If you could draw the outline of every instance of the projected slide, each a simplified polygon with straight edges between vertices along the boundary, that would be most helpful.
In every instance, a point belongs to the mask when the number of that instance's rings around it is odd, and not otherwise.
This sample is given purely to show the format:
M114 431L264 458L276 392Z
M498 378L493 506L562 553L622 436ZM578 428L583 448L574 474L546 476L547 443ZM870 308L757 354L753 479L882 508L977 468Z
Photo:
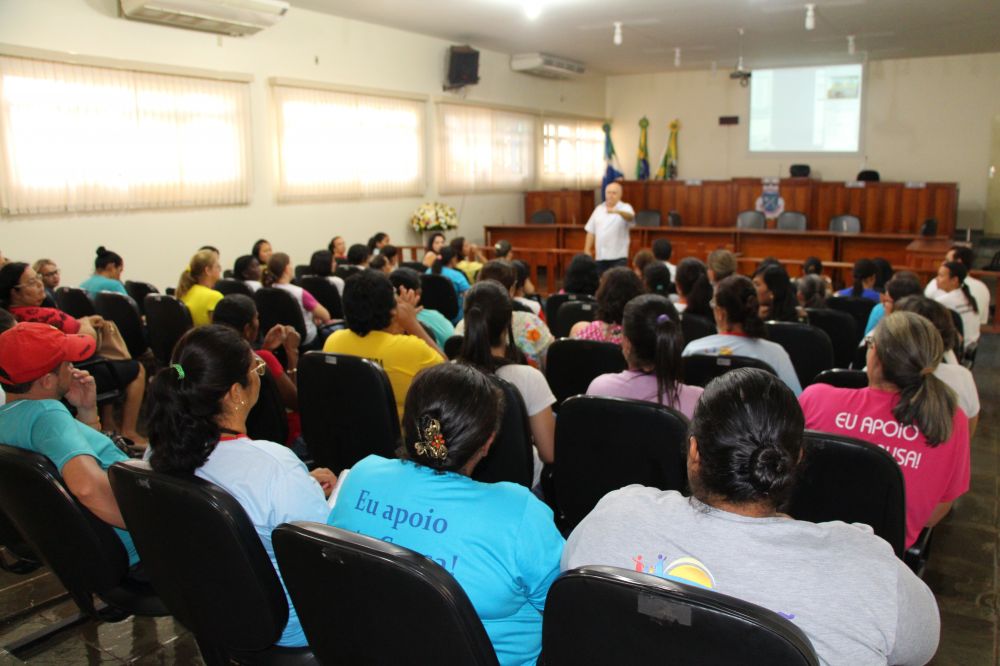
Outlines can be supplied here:
M751 81L749 139L751 152L854 152L859 150L859 143L862 85L862 66L857 64L831 66L754 70Z

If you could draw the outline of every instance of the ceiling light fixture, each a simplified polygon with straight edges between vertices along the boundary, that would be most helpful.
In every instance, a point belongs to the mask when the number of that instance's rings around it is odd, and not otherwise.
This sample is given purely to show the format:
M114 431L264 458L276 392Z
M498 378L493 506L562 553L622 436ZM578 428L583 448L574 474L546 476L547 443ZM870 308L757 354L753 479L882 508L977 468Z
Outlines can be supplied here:
M681 63L681 47L674 47L674 67L680 67Z
M815 12L815 4L810 3L805 5L806 10L805 23L805 29L808 31L814 30L816 21Z
M542 9L541 3L537 0L525 0L523 7L526 18L531 21L535 20L540 16Z
M855 35L847 35L847 51L849 55L855 55L856 51L855 42Z
M623 43L622 26L622 22L617 21L613 23L614 28L613 37L613 42L615 46L619 46Z

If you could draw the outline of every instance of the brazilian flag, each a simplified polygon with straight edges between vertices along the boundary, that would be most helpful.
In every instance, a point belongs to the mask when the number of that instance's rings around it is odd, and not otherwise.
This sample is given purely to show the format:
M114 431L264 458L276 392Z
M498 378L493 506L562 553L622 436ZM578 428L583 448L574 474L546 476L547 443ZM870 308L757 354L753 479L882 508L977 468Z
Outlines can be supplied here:
M648 180L650 175L650 170L648 158L648 130L649 122L647 118L643 117L639 122L640 132L636 171L636 180Z

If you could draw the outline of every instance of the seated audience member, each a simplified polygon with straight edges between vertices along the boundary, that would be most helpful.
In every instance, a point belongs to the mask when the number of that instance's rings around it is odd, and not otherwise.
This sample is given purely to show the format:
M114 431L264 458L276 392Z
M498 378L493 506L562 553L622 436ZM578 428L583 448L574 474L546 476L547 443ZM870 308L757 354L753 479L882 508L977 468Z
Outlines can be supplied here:
M388 268L384 270L391 273L394 270L399 267L399 258L400 254L398 248L395 246L390 244L386 244L380 249L379 256L384 258L387 263Z
M679 300L675 305L679 312L687 312L694 315L710 318L712 317L712 309L710 305L713 289L708 277L705 265L700 261L694 258L689 257L682 260L678 266L675 278L675 285Z
M188 307L195 327L211 324L211 314L217 302L223 298L223 294L213 288L221 276L221 266L215 254L208 250L201 250L191 258L188 268L181 274L175 295L180 300Z
M346 242L342 236L336 236L331 239L327 249L332 253L334 259L339 262L346 262L346 257L347 247Z
M824 268L822 262L819 258L811 256L806 258L803 264L802 271L803 277L811 275L816 276L822 280L826 286L826 296L832 295L832 282L829 276L823 273Z
M687 443L687 473L692 497L635 484L607 494L570 535L562 558L561 569L598 564L637 570L736 597L783 615L805 633L823 664L925 664L933 655L938 644L940 625L936 602L930 590L867 525L834 522L814 523L792 519L781 511L791 492L802 452L803 416L790 389L766 371L744 368L726 373L709 384L696 408Z
M279 443L251 440L246 434L247 416L259 398L260 377L266 370L266 363L255 355L247 342L228 326L206 326L186 332L173 351L171 365L160 370L151 382L150 393L149 429L152 452L149 461L154 471L174 475L193 475L222 487L244 508L280 579L271 540L271 532L281 523L300 520L324 522L329 513L326 499L337 479L328 469L320 468L309 472L292 451ZM292 601L288 598L288 622L276 645L298 648L307 644Z
M378 232L368 239L367 247L369 256L374 256L379 254L382 248L390 243L390 238L388 234L383 232Z
M941 361L944 349L941 336L928 319L911 312L896 312L884 318L866 339L868 387L861 389L843 389L824 384L812 384L800 397L807 428L859 438L876 444L887 450L900 466L905 480L907 521L906 538L907 548L916 541L924 527L932 527L947 514L953 501L968 490L970 478L970 447L967 415L957 406L955 393L934 373Z
M109 483L106 471L112 464L129 458L102 431L96 401L96 384L88 372L74 368L72 363L91 358L97 349L94 339L85 335L68 335L46 324L29 322L18 324L0 334L0 382L6 395L6 404L0 407L0 430L3 443L44 455L53 463L66 486L78 501L97 517L114 527L128 554L130 566L138 562L136 551L125 526ZM65 401L76 410L76 419L61 401Z
M669 270L671 282L675 280L676 272L676 266L670 262L672 255L672 244L670 240L665 238L661 238L654 241L652 245L652 253L656 259L664 264Z
M247 285L251 290L255 292L263 286L261 281L262 275L262 267L258 260L252 255L244 255L237 258L234 264L233 274L235 279L240 281Z
M601 276L600 285L595 296L597 303L595 321L580 321L573 325L570 331L570 337L581 339L609 342L621 344L622 338L622 323L625 305L631 300L644 292L644 285L630 269L620 266L605 271Z
M470 242L464 237L459 236L451 240L449 244L458 260L455 267L464 273L470 283L475 281L478 273L487 260L481 252L476 244Z
M443 246L432 266L426 270L426 274L443 275L451 281L456 291L459 311L453 323L457 323L462 316L464 296L470 285L464 273L456 268L457 264L457 257L450 246Z
M893 311L894 302L911 295L919 295L921 291L918 275L909 271L899 271L885 285L885 289L880 295L880 303L873 308L869 316L864 333L866 335L871 332L882 318Z
M735 255L727 249L720 248L711 252L708 257L707 266L707 273L710 283L713 287L722 280L737 272L738 267Z
M513 259L512 250L512 246L510 242L506 240L499 240L494 246L495 258L499 260L507 260L509 261Z
M622 351L629 368L621 373L604 374L592 380L586 394L626 398L659 403L680 411L689 419L693 416L695 406L703 391L702 387L688 386L681 382L682 361L681 354L684 344L680 326L680 317L672 303L664 295L647 294L634 297L624 308Z
M960 315L963 327L963 337L966 347L976 344L980 336L980 321L979 304L972 294L966 281L967 277L967 269L964 264L957 262L946 262L939 267L937 274L937 289L935 300Z
M589 254L580 253L573 256L566 270L562 289L559 293L594 296L600 283L601 274L596 261Z
M655 257L651 251L643 249L636 253L632 260L633 273L642 280L644 268L653 263L662 263L657 261Z
M277 288L287 292L293 297L301 309L306 331L306 335L302 342L306 345L310 345L319 336L324 340L329 331L319 332L319 327L324 327L331 323L330 313L308 291L292 283L294 276L294 269L287 254L280 252L275 252L268 263L267 270L263 277L264 286Z
M543 374L537 369L525 363L524 358L515 345L511 344L513 311L508 291L498 282L488 279L477 283L468 291L463 344L456 361L474 366L483 372L496 375L514 385L524 400L534 445L535 463L532 487L540 481L542 463L550 464L554 462L555 418L551 407L556 400Z
M320 250L312 253L309 266L310 275L327 278L325 279L337 288L339 294L343 295L344 279L333 274L337 267L337 261L329 250Z
M545 322L530 312L514 310L512 316L512 338L516 347L523 353L529 365L541 369L544 365L545 355L554 338ZM486 263L479 273L479 282L493 280L502 285L511 296L514 292L516 280L513 267L510 263L497 260L493 260ZM461 320L456 327L456 334L464 336L465 322Z
M971 371L959 363L954 352L958 337L951 315L947 308L936 301L917 294L897 299L892 307L892 311L913 312L929 320L941 336L945 351L940 362L933 373L956 392L958 405L969 419L969 438L973 437L979 420L980 404L978 390Z
M757 270L753 277L753 283L757 291L761 319L768 320L791 322L799 321L799 314L796 308L796 296L789 276L784 267L780 265L770 265Z
M11 262L0 268L0 307L4 307L20 322L35 322L49 325L67 334L83 334L98 342L98 332L106 326L103 318L96 315L75 319L58 309L41 307L44 299L44 289L41 281L29 265L19 262ZM138 419L145 391L146 375L142 364L135 360L113 360L95 369L95 380L101 392L120 386L125 386L121 423L115 422L113 405L109 403L104 408L105 427L112 431L119 425L121 434L142 446L146 440L137 431Z
M989 287L979 279L967 274L964 281L976 302L979 309L980 324L985 326L988 322L991 296ZM974 254L970 247L955 244L948 252L945 257L945 262L958 262L965 266L968 272L973 269ZM936 299L940 294L936 277L927 284L923 294L929 298ZM42 273L36 268L36 272Z
M429 268L437 260L441 250L445 245L445 237L443 233L437 232L433 232L429 237L426 244L426 250L421 262Z
M444 358L434 341L419 322L416 314L418 297L414 291L401 287L398 296L387 276L374 271L364 271L350 277L345 283L343 305L347 329L336 331L327 338L322 351L358 356L376 360L386 372L391 383L399 415L402 416L404 401L412 379L421 369L444 362Z
M386 257L381 254L373 256L368 263L368 268L382 273L388 276L393 270L393 269Z
M368 249L366 245L358 244L354 244L348 249L346 261L348 265L360 268L366 268L370 257Z
M876 265L871 259L859 259L854 265L852 272L854 281L853 286L841 290L836 293L837 296L846 297L861 297L878 302L880 300L879 293L873 289L878 275L878 270Z
M876 280L873 289L880 293L884 292L886 283L894 276L894 270L891 264L887 259L880 257L875 257L872 260L876 267Z
M712 307L718 334L690 341L681 355L688 356L697 354L718 355L735 355L756 358L770 365L781 378L797 396L802 390L794 368L786 351L778 344L765 339L765 326L759 315L757 293L750 279L739 275L733 275L723 280L717 285Z
M530 279L530 269L526 262L519 260L514 260L509 262L514 270L515 279L514 296L514 301L530 309L532 313L538 316L544 320L544 315L540 301L529 297L535 295L535 288Z
M208 251L214 254L217 260L219 260L221 265L221 255L220 251L217 247L210 245L202 245L197 251Z
M669 268L662 262L655 262L645 267L643 274L643 280L645 288L647 292L664 296L672 300L680 298L674 292L674 285L672 281Z
M445 364L420 372L407 395L402 427L404 442L400 460L369 456L341 473L336 502L328 520L331 525L379 539L391 536L393 543L426 554L452 574L468 596L484 626L501 665L535 664L541 650L542 616L547 591L558 574L564 540L554 525L552 511L526 488L512 483L480 483L469 478L479 461L487 455L497 433L504 406L504 394L483 373L463 364ZM412 515L433 506L431 529L412 525L412 521L385 521L382 508L391 506ZM379 502L377 513L364 510Z
M33 264L32 268L41 279L43 283L46 295L44 302L44 307L56 307L55 290L59 287L61 279L61 272L57 264L50 259L44 258L38 260ZM0 267L4 264L0 262Z
M431 332L432 336L439 348L443 349L446 341L455 334L455 327L445 316L436 310L420 306L421 288L420 274L410 268L398 268L387 276L398 294L402 294L404 290L414 293L416 299L414 303L417 308L417 321Z
M271 244L266 239L259 239L253 245L251 254L258 262L261 267L266 266L273 252Z
M827 285L820 275L808 274L796 280L796 298L800 307L805 308L816 308L820 309L827 308L826 298L828 294Z
M121 275L124 269L123 257L114 252L108 250L103 246L97 247L95 262L95 273L81 284L80 288L86 291L92 298L102 291L110 291L128 296L128 292L121 281Z

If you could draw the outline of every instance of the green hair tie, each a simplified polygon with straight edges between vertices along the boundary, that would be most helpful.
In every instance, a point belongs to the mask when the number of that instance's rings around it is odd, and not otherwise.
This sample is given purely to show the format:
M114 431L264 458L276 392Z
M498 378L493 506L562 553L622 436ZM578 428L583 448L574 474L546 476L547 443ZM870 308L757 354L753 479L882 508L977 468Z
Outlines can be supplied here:
M185 379L185 373L183 367L178 363L173 364L169 367L176 371L179 381Z

